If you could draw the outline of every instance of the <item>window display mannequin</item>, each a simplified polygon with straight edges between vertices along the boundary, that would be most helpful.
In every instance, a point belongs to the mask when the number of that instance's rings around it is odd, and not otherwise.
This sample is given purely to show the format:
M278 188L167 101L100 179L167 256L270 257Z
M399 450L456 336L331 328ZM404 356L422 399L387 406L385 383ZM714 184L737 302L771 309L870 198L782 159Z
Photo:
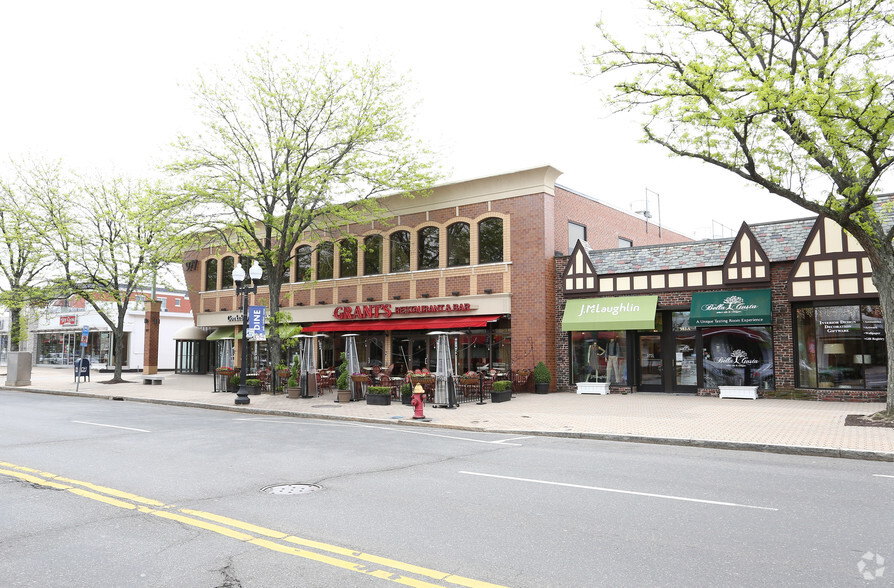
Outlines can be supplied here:
M620 345L616 338L612 337L606 347L607 364L606 367L606 382L611 383L620 382L621 378L620 376L619 365Z
M592 376L597 382L600 370L599 359L605 354L605 350L599 346L597 342L593 342L588 348L587 354L588 374L588 382Z

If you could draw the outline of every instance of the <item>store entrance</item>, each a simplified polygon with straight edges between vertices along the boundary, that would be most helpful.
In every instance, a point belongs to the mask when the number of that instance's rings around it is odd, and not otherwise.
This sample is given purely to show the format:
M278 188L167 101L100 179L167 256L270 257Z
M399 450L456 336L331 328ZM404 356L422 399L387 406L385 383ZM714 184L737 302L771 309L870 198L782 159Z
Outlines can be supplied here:
M700 347L699 334L689 326L689 311L659 311L656 316L656 330L637 332L636 345L637 358L635 363L637 371L636 376L637 390L651 392L694 393L697 391L699 365L696 350Z

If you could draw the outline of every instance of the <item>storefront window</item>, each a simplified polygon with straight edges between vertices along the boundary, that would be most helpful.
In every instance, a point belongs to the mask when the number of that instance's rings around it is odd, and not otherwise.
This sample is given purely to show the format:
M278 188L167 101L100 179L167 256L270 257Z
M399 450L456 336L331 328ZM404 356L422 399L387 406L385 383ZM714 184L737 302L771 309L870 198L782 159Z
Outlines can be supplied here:
M703 363L705 388L716 388L720 386L757 386L764 389L774 389L774 365L771 327L759 327L732 326L719 328L705 328L702 332Z
M40 333L37 336L37 363L47 365L73 365L74 360L80 357L81 352L80 341L81 332L70 332ZM87 346L84 350L84 356L94 365L101 364L109 366L114 364L114 339L110 332L89 332ZM124 360L123 365L127 366L129 354L128 348L129 336L125 333L123 354Z
M887 373L886 345L880 306L876 305L846 305L797 309L796 315L798 381L799 387L885 389Z
M592 332L572 332L571 337L572 367L571 365L572 382L604 382L622 385L626 385L628 380L627 369L627 345L626 332L620 331L596 331Z

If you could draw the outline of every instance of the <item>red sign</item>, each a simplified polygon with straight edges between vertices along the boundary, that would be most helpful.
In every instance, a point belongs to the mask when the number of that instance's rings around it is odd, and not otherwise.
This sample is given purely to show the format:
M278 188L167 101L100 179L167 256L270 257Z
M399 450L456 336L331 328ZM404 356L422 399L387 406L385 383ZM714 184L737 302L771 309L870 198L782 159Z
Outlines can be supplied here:
M73 326L77 325L77 315L60 315L60 326Z
M339 306L334 309L333 315L336 319L349 320L389 318L393 315L424 314L448 312L468 312L475 309L469 303L452 304L413 305L394 307L389 303L351 306Z

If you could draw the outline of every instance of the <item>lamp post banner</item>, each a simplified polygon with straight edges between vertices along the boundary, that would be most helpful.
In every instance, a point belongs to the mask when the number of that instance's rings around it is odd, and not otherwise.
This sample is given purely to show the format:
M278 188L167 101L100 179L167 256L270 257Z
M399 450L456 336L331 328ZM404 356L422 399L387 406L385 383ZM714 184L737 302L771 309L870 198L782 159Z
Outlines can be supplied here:
M249 306L249 310L248 315L249 319L248 332L248 338L251 340L261 341L266 340L265 329L265 318L266 306Z

